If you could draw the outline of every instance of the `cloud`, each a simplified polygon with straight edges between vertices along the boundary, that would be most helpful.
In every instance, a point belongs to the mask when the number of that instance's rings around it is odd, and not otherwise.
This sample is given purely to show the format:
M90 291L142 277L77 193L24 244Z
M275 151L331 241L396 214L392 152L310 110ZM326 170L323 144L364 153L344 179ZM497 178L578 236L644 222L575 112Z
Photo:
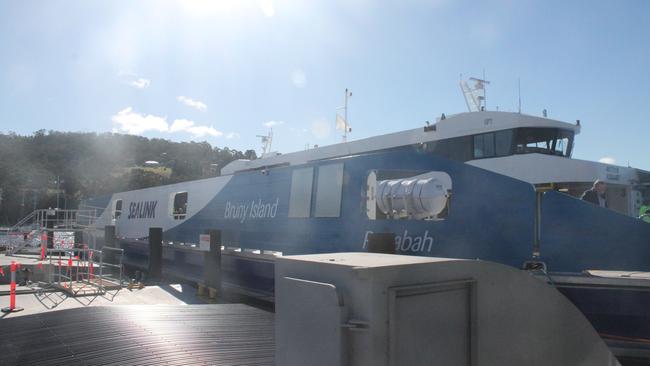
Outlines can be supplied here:
M616 159L615 159L612 157L603 157L598 160L598 161L602 163L613 165L616 164Z
M123 70L119 70L117 74L121 82L122 82L138 89L144 89L150 86L152 80L141 77L134 73L127 71Z
M223 132L216 130L213 126L200 125L196 125L194 121L192 121L185 119L175 119L168 131L172 133L179 132L186 132L191 134L195 137L203 137L207 135L214 137L218 137L223 135Z
M177 99L180 102L188 106L196 109L203 112L207 110L207 105L204 103L200 101L196 101L184 96L178 96Z
M113 133L121 132L136 135L141 135L146 132L150 131L154 131L170 133L188 133L197 138L207 136L218 137L223 135L223 132L219 131L212 126L202 125L198 125L193 121L185 119L178 119L174 120L170 127L167 122L167 118L151 115L146 115L135 112L130 106L113 115L111 119L114 125L112 129Z
M229 139L240 138L240 134L235 132L230 132L225 135L226 139Z
M265 123L264 122L264 126L271 128L271 127L278 126L284 124L284 121L269 121Z
M259 0L259 4L260 8L265 16L270 17L274 16L275 12L272 0Z
M143 78L139 78L130 82L130 85L135 87L139 89L143 89L148 87L150 84L150 80Z
M305 73L300 69L296 69L290 75L292 83L298 88L302 88L306 85L306 81L307 82Z
M168 131L168 125L165 117L161 117L152 115L145 115L134 112L131 107L127 107L111 117L112 122L120 131L135 135L139 135L148 131L155 131L164 132Z
M312 122L312 131L311 131L314 136L319 139L325 139L329 137L330 135L331 127L329 122L324 118L320 118Z
M169 130L169 132L180 132L184 131L193 126L196 124L192 121L184 119L175 119Z

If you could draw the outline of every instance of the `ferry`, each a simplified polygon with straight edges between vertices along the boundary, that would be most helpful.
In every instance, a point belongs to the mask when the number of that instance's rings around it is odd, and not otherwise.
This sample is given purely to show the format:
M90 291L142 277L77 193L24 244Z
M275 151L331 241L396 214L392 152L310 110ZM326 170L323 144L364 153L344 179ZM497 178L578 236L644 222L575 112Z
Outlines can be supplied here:
M648 198L649 173L640 169L572 159L574 140L581 128L580 122L571 123L516 112L488 111L477 105L468 112L440 117L434 122L413 129L285 154L266 152L257 160L236 160L223 167L218 177L119 193L85 200L79 209L98 209L97 229L112 224L128 256L135 261L146 257L148 228L162 227L165 246L186 249L181 257L164 259L191 275L201 276L202 253L198 250L200 235L212 229L220 229L223 248L223 282L249 293L273 295L273 259L279 255L365 251L369 233L394 233L398 254L488 260L531 270L563 292L585 315L604 338L649 349L650 339L650 225L637 217L639 209ZM598 179L606 182L608 209L580 200L578 196Z

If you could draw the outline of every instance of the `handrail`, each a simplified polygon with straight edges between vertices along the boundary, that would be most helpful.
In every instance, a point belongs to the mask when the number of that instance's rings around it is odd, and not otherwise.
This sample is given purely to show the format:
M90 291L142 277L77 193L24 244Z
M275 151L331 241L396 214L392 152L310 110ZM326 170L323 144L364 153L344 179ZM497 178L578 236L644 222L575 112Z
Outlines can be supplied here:
M105 248L101 250L86 248L80 248L68 249L58 248L56 249L47 249L46 252L49 258L49 282L60 287L66 288L76 294L82 290L73 290L73 281L85 283L97 287L102 292L106 292L105 280L112 277L109 272L108 277L104 274L104 268L119 268L118 286L122 286L123 282L123 249L115 248ZM104 262L104 254L111 251L119 253L118 259L116 263ZM95 267L95 258L99 255L99 267ZM63 271L63 267L68 267L67 271ZM95 274L96 268L100 272ZM73 265L76 260L76 267ZM56 265L53 261L57 261Z
M25 225L25 223L31 219L33 219L36 213L36 211L31 212L31 213L24 217L17 223L11 227L9 228L8 232L13 232L18 231L18 229Z

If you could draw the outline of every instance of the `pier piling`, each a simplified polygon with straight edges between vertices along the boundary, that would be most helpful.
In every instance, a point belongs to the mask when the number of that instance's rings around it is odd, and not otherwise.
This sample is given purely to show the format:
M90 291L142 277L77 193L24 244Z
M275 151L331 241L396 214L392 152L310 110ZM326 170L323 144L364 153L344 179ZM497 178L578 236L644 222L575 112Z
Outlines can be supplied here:
M163 233L161 228L151 227L153 228L149 228L149 245L148 268L148 277L152 279L160 279L162 276L162 245Z

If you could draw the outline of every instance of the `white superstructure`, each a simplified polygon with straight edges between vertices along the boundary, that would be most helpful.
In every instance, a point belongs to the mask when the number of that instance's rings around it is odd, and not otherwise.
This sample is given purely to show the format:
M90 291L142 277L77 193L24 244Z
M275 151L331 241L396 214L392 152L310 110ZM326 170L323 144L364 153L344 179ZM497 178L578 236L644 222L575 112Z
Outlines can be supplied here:
M542 127L566 129L578 134L581 126L559 121L516 113L487 111L485 112L467 112L449 116L439 120L434 124L428 127L413 129L341 143L285 154L276 154L272 156L254 160L237 160L225 166L221 171L221 175L228 175L238 171L255 169L286 164L293 165L302 164L311 161L381 150L408 145L412 145L470 135L520 127Z
M493 111L475 111L440 117L435 124L398 132L286 154L265 154L262 158L254 160L237 160L224 167L221 175L230 175L236 172L285 165L298 165L318 160L359 154L405 146L416 146L430 152L531 183L535 185L555 189L577 196L589 188L597 178L608 183L608 208L636 217L645 197L650 195L646 188L650 182L650 173L632 168L581 160L571 159L574 138L581 128L579 121L572 123L518 113Z

